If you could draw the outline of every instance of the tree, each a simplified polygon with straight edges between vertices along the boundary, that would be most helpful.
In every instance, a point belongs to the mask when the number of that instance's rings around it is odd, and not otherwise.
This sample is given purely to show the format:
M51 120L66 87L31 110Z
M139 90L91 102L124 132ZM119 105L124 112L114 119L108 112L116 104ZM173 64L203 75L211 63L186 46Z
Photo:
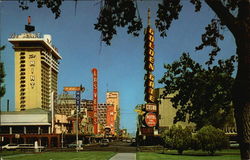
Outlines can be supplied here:
M2 62L0 62L0 98L4 96L5 92L5 86L2 85L4 82L5 73L4 68L4 63ZM1 46L3 47L0 47L0 51L4 50L5 46Z
M232 75L234 68L233 62L235 61L235 57L233 56L229 59L225 61L219 60L218 62L218 66L214 66L207 69L203 68L200 64L195 62L191 58L188 53L184 53L180 58L180 60L164 66L167 71L159 82L165 85L165 89L163 93L163 97L169 94L176 94L171 100L173 107L177 109L176 115L174 119L174 123L187 120L196 124L196 129L200 129L202 127L206 125L213 125L214 127L223 128L227 121L228 117L232 110L232 94L231 92L234 80L232 77Z
M219 26L226 26L234 36L237 48L237 55L239 59L236 80L233 89L233 101L238 135L240 138L241 159L250 159L250 87L250 79L249 81L250 73L250 44L250 0L191 0L190 1L195 7L195 11L197 12L201 9L202 3L205 3L214 11L218 18L206 27L206 32L202 36L202 44L195 49L199 49L208 46L214 47L210 54L210 59L207 64L211 64L215 56L216 56L220 49L217 43L217 39L223 39L223 36L218 32L220 31ZM128 33L131 33L137 36L139 31L142 27L139 14L136 14L136 1L130 0L102 0L103 4L95 29L101 31L103 36L102 38L108 45L116 31L116 27L123 27L128 26ZM172 21L178 19L180 13L182 9L182 2L179 0L163 0L161 4L159 4L159 8L157 12L156 26L163 37L166 36L166 31L170 28ZM63 0L43 0L45 1L37 0L30 0L30 2L36 1L39 8L45 5L56 15L56 18L60 16L60 6ZM26 0L19 0L20 8L27 9Z
M211 155L215 155L214 154L216 150L220 150L228 147L229 143L228 137L225 134L222 130L214 128L214 127L210 125L211 126L206 126L200 129L197 134L196 136L200 145L202 150L205 151L209 151L207 152Z
M184 130L181 126L176 127L174 124L170 129L171 130L167 130L163 133L162 137L165 143L165 146L171 149L176 149L178 152L178 154L182 154L184 150L186 150L190 148L192 137L192 133L191 129L187 128L187 126Z

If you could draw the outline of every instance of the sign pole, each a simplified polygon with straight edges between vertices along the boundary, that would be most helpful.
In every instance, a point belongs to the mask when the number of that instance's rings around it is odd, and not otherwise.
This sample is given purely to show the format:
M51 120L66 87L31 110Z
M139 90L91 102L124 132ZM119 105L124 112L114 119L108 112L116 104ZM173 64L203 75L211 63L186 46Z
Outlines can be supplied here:
M76 91L76 145L77 143L76 151L78 152L79 147L78 136L78 124L79 126L78 117L78 111L80 107L81 101L81 92L80 91Z
M78 114L79 109L81 106L81 92L84 92L85 90L85 89L81 84L80 87L64 87L64 91L75 91L76 96L75 100L76 98L76 127L75 125L76 133L76 145L77 143L76 151L78 152L79 147L78 136L78 116L79 112Z

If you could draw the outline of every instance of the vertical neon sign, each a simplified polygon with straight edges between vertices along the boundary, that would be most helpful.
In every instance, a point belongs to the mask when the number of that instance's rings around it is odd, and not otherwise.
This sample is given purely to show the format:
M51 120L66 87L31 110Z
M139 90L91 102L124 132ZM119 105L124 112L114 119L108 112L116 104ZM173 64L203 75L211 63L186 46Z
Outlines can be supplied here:
M97 134L98 132L98 121L97 117L98 113L97 115L98 99L98 73L96 68L94 68L92 69L93 79L93 109L94 115L93 120L94 130L94 134Z
M148 26L145 30L145 39L144 37L145 43L144 47L145 49L145 53L144 51L145 58L144 60L145 64L144 68L146 71L145 78L144 76L145 81L145 85L144 83L145 89L145 101L148 103L153 103L155 102L154 91L154 76L152 73L154 70L154 53L155 55L154 48L154 32L152 28L150 26L150 9L148 12Z

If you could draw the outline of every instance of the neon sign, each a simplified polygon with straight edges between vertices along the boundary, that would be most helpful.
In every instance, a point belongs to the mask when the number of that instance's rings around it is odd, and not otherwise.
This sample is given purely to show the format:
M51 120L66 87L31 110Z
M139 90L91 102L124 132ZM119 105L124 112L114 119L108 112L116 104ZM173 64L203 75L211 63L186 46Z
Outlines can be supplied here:
M148 26L146 29L145 36L144 41L145 39L145 46L144 44L145 52L144 51L145 58L144 60L145 64L144 69L145 69L147 73L146 73L144 78L145 80L145 85L144 83L145 89L145 101L148 103L153 103L155 102L154 91L154 79L155 79L153 74L152 73L154 70L155 69L154 64L154 54L155 56L154 47L154 33L153 29Z

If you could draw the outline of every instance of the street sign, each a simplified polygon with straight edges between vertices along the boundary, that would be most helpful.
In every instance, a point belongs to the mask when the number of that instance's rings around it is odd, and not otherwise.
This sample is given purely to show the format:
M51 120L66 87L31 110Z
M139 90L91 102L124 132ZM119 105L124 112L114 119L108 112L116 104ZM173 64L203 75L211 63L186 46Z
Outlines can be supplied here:
M145 121L148 127L152 127L156 126L157 122L157 118L155 113L152 113L150 112L146 114L145 117Z
M153 128L143 127L141 127L140 130L143 135L152 136L154 135L154 131Z
M77 110L79 110L81 103L81 91L76 91L76 104Z
M145 104L145 110L149 112L156 112L157 110L156 104Z
M84 92L85 90L85 88L83 87L64 87L64 91L79 91Z

